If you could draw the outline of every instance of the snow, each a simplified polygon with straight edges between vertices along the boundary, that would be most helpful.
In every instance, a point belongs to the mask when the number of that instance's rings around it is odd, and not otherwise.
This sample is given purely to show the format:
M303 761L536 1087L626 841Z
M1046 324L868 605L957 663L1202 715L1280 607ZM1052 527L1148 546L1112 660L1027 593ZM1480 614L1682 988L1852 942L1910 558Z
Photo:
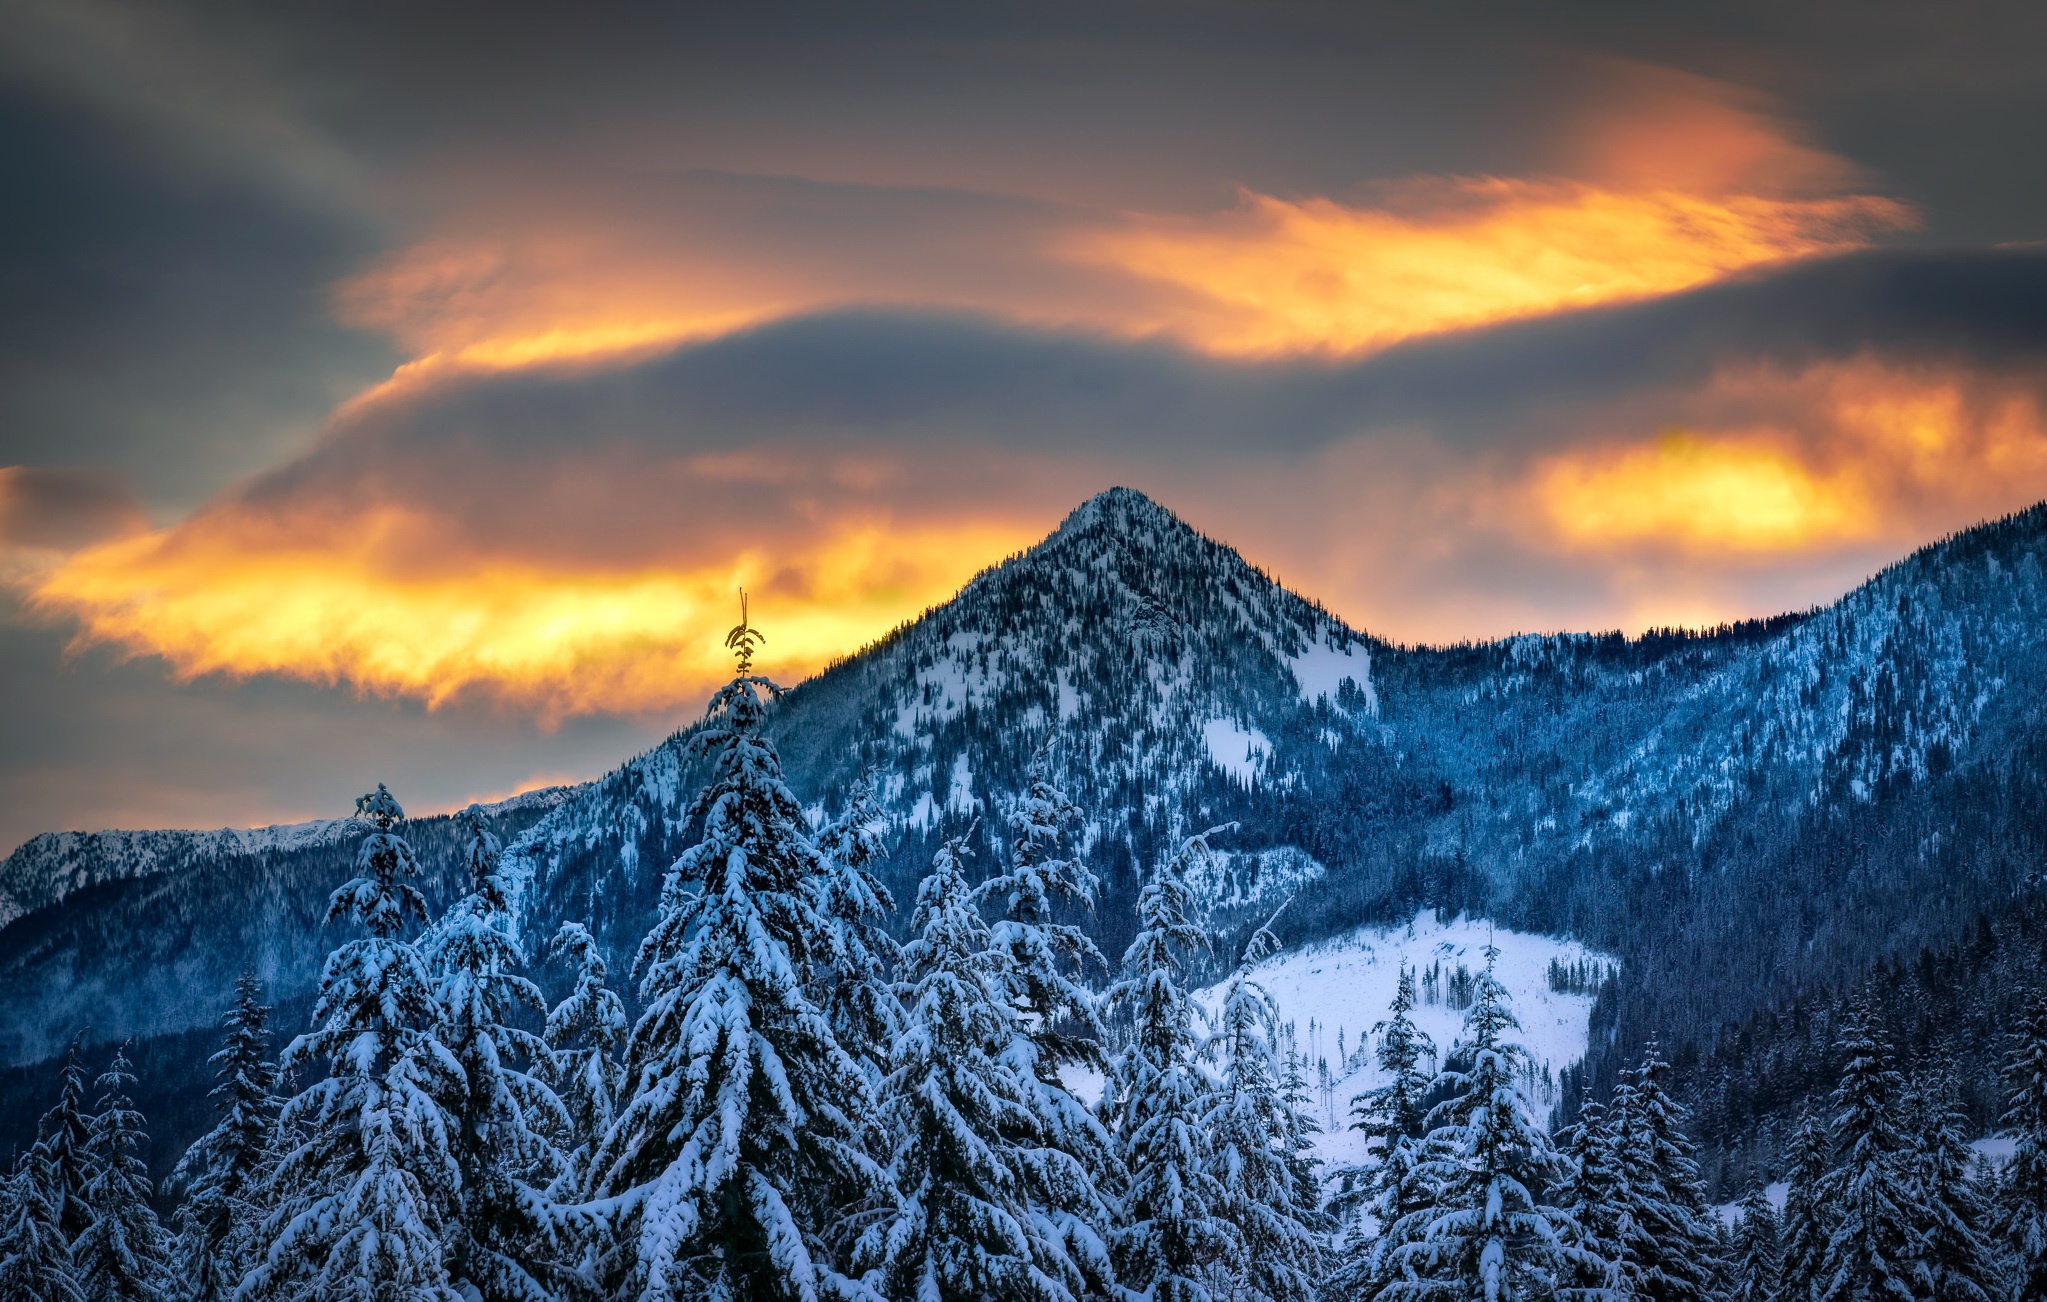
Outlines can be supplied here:
M1367 1034L1387 1017L1402 963L1417 969L1418 981L1433 969L1442 972L1441 989L1460 965L1473 974L1482 969L1489 940L1501 950L1495 974L1512 996L1512 1009L1523 1028L1517 1040L1527 1049L1538 1076L1547 1068L1550 1079L1585 1056L1593 997L1555 992L1548 983L1549 963L1586 960L1618 967L1614 960L1572 941L1497 928L1483 920L1460 916L1444 924L1429 909L1404 926L1365 929L1270 958L1254 969L1254 977L1278 1004L1282 1021L1293 1023L1297 1043L1308 1059L1312 1114L1323 1129L1314 1153L1328 1163L1354 1163L1364 1159L1363 1137L1347 1127L1352 1096L1386 1083L1370 1052L1357 1054L1361 1037L1375 1051L1378 1037ZM1429 983L1423 981L1422 1000L1410 1016L1444 1054L1458 1038L1464 1010L1430 999ZM1196 993L1195 999L1208 1015L1220 1012L1221 984ZM1530 1095L1538 1121L1545 1123L1553 1100L1538 1087ZM1339 1060L1339 1032L1357 1070L1346 1072ZM1327 1092L1320 1088L1318 1062L1326 1059L1332 1080Z
M1287 660L1304 700L1311 702L1327 696L1333 703L1341 682L1347 678L1353 680L1365 699L1367 712L1376 717L1379 708L1371 673L1370 651L1361 645L1332 646L1328 639L1328 630L1318 630L1315 638L1302 653Z
M1990 1158L1992 1162L2001 1165L2011 1157L2015 1149L2015 1141L2008 1136L1994 1135L1972 1141L1968 1146L1976 1153ZM1788 1182L1778 1181L1764 1185L1764 1195L1774 1209L1781 1214L1786 1204L1789 1187ZM1740 1221L1740 1201L1720 1204L1717 1209L1722 1220L1731 1226Z
M982 803L973 793L973 777L968 754L964 750L957 755L949 777L949 791L946 802L946 808L955 813L966 814L978 809Z
M1203 724L1203 738L1212 761L1219 767L1247 786L1255 785L1259 772L1272 749L1269 738L1259 730L1242 726L1229 719L1215 718Z

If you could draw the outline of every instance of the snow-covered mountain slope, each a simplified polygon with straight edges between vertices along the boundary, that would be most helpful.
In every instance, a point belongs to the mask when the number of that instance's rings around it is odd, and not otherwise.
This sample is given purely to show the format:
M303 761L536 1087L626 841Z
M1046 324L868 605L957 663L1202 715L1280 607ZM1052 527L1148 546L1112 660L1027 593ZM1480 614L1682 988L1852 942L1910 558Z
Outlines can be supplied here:
M1265 959L1247 974L1272 998L1308 1066L1312 1111L1322 1130L1314 1151L1325 1163L1348 1164L1364 1160L1362 1136L1349 1128L1351 1099L1387 1082L1375 1056L1403 966L1415 971L1419 1003L1409 1016L1438 1048L1437 1066L1459 1042L1471 977L1484 969L1489 944L1499 951L1494 973L1509 993L1522 1030L1512 1038L1528 1049L1530 1074L1523 1084L1542 1118L1557 1101L1557 1078L1584 1058L1589 1042L1593 995L1567 987L1619 973L1617 962L1574 941L1524 933L1461 916L1446 922L1428 908L1402 926L1364 928ZM1194 998L1211 1017L1220 1012L1223 983L1198 992ZM1579 982L1552 981L1552 972L1578 974Z
M1224 952L1283 896L1291 932L1307 941L1408 919L1425 905L1492 918L1523 933L1576 936L1624 965L1590 1069L1596 1082L1652 1035L1662 1038L1680 1074L1743 1017L1802 991L1852 984L1880 958L1913 955L2007 909L2047 856L2047 506L1957 535L1897 563L1828 609L1699 633L1542 635L1447 647L1399 647L1354 630L1139 493L1118 488L1081 505L1045 542L981 574L951 601L785 694L771 725L794 789L821 817L863 773L880 785L894 851L887 882L907 902L939 838L970 830L979 864L1004 854L1002 815L1037 755L1087 815L1078 840L1104 887L1090 924L1104 953L1122 953L1140 876L1180 835L1225 823L1222 868L1193 885ZM186 834L37 841L0 878L20 907L70 894L65 910L35 909L0 930L0 991L13 1013L0 1053L16 1060L66 1033L90 1006L101 1032L145 1035L209 1021L209 1004L162 994L163 972L140 969L167 917L189 918L214 947L204 964L163 940L189 991L232 979L229 950L242 944L284 999L303 992L330 940L317 926L336 846L251 855ZM515 827L510 853L525 928L542 936L564 919L589 921L623 968L652 916L663 870L688 843L696 773L685 730ZM263 901L230 927L212 916L244 897Z
M78 890L103 883L179 871L239 857L292 852L331 846L360 837L370 826L361 819L347 817L245 829L69 832L45 833L28 840L0 863L0 928L27 913L59 902ZM497 816L530 815L535 818L565 800L569 788L554 786L530 790L485 807Z

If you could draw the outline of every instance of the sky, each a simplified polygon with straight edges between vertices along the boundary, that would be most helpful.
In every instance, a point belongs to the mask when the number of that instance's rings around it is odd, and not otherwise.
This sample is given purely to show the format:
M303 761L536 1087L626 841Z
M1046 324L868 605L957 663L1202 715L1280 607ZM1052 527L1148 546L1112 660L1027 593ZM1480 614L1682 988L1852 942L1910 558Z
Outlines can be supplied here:
M2047 9L2033 3L1213 3L476 5L0 0L0 784L0 850L42 830L259 824L338 814L381 779L419 812L599 774L700 712L744 586L772 674L792 682L936 603L1109 485L1136 486L1365 631L1406 643L1725 621L1825 603L1924 542L2047 497Z

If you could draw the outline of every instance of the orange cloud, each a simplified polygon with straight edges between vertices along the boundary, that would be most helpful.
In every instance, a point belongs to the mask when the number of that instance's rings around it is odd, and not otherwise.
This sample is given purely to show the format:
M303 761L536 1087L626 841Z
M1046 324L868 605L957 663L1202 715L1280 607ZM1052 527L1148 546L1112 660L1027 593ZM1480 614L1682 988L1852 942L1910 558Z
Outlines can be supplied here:
M435 178L447 198L431 237L388 254L335 289L344 320L390 334L428 371L456 366L492 369L623 356L804 313L862 304L948 308L1030 325L1077 326L1125 337L1163 335L1213 354L1361 353L1420 335L1684 290L1763 264L1857 250L1915 223L1906 204L1858 190L1850 164L1806 143L1740 89L1667 70L1606 61L1588 75L1587 101L1554 125L1555 149L1520 176L1413 176L1369 185L1362 200L1252 193L1224 212L1122 212L1057 200L901 185L704 173L622 175L572 164L541 179L486 167Z
M720 634L733 620L736 588L747 587L770 641L760 663L770 672L797 680L948 596L977 570L1030 541L1029 533L994 522L933 522L911 526L827 523L808 538L784 538L707 563L658 565L627 571L553 569L505 558L474 557L456 573L419 572L391 564L385 543L392 534L432 534L432 522L397 519L386 509L336 521L316 536L280 534L225 509L173 529L94 547L70 559L33 589L33 608L77 619L80 639L165 658L181 677L281 675L440 704L475 694L550 719L592 713L644 713L699 703L707 687L730 673Z
M1452 178L1391 187L1379 206L1353 207L1322 198L1291 201L1247 192L1238 211L1210 219L1138 217L1125 229L1080 237L1070 246L1072 255L1186 289L1192 298L1181 312L1147 318L1141 324L1222 354L1359 353L1419 335L1680 291L1762 264L1853 250L1913 222L1909 209L1895 201L1866 195L1808 198L1695 194L1672 190L1625 192L1572 181Z
M2047 415L2034 388L1935 366L1904 366L1863 358L1798 369L1756 365L1722 373L1694 403L1709 423L1666 432L1652 441L1579 447L1536 466L1526 488L1549 532L1570 547L1594 549L1668 547L1693 551L1784 555L1884 540L1900 544L2047 496Z

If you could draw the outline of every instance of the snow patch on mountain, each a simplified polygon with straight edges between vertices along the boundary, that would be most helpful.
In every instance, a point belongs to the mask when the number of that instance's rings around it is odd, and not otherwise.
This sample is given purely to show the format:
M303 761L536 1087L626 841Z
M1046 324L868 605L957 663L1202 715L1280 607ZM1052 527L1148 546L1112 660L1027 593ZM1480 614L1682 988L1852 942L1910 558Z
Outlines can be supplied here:
M1230 719L1216 718L1203 723L1203 739L1212 762L1245 786L1254 786L1272 750L1270 739L1260 730L1242 725Z
M1342 635L1333 629L1319 629L1304 651L1286 659L1299 687L1302 698L1311 703L1325 697L1334 703L1344 680L1352 681L1364 698L1366 712L1376 718L1379 710L1378 698L1371 676L1371 656L1368 648L1361 644L1348 642L1337 644Z
M1404 926L1368 928L1269 958L1255 967L1251 975L1273 999L1307 1061L1312 1113L1323 1129L1314 1154L1330 1164L1357 1163L1365 1158L1363 1136L1347 1127L1352 1096L1387 1083L1374 1058L1402 966L1414 968L1421 1001L1410 1016L1446 1057L1460 1036L1470 979L1483 970L1488 943L1500 950L1494 973L1513 998L1511 1007L1523 1028L1515 1038L1528 1050L1530 1077L1522 1082L1543 1124L1554 1101L1557 1075L1586 1056L1593 996L1555 991L1548 980L1552 963L1617 967L1613 960L1574 941L1513 931L1461 915L1445 923L1425 909ZM1207 1016L1221 1011L1222 983L1194 995Z

